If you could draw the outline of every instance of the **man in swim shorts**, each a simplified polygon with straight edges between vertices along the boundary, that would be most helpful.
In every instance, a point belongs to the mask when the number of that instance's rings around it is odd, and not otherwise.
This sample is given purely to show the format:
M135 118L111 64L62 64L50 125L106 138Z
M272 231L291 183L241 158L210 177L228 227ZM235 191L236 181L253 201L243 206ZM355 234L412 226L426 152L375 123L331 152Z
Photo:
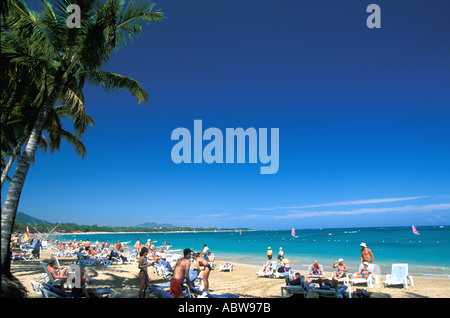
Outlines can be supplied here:
M372 252L368 247L367 249L366 242L365 244L364 242L360 244L361 248L361 257L360 264L362 264L364 262L373 263L373 264L375 263L374 256Z
M268 260L271 260L272 259L273 251L272 252L271 247L268 247L267 256Z
M175 298L184 298L182 286L185 279L188 286L192 288L189 276L189 271L191 263L190 259L192 251L189 249L184 249L184 257L179 260L175 266L174 271L173 277L170 281L170 294Z

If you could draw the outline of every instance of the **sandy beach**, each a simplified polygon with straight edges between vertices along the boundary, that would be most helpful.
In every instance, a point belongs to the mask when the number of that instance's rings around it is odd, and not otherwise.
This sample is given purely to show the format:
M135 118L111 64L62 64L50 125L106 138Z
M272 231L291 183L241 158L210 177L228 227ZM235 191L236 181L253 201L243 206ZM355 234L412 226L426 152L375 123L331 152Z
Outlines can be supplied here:
M285 285L284 279L259 278L255 277L260 266L234 263L234 272L220 272L216 269L211 272L209 280L211 291L216 294L229 293L237 294L245 298L281 298L281 286ZM86 268L86 273L93 278L93 283L89 288L112 288L116 293L113 298L138 298L139 284L137 266L132 264L121 264L122 265L98 266L91 266ZM359 287L371 292L371 298L450 298L450 280L446 278L432 278L424 276L414 276L414 285L407 288L391 287L375 286L371 288L364 286L352 286L352 291ZM42 251L39 260L17 261L11 265L11 271L23 284L28 289L30 298L42 298L42 294L37 294L32 290L30 281L36 279L44 272L39 262L49 260L53 250L47 249ZM73 257L63 257L58 259L62 265L69 265L77 258ZM163 278L148 270L151 282L164 282ZM217 261L217 266L225 262ZM380 281L386 277L382 275Z

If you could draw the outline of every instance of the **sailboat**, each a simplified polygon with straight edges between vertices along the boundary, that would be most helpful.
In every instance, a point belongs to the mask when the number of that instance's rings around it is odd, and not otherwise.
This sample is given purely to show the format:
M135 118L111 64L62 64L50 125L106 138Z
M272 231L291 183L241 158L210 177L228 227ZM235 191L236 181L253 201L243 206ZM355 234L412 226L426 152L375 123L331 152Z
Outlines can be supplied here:
M294 238L298 238L298 236L296 236L295 229L293 228L292 227L291 234Z
M412 225L412 230L415 235L420 235L419 230L418 232L414 225Z

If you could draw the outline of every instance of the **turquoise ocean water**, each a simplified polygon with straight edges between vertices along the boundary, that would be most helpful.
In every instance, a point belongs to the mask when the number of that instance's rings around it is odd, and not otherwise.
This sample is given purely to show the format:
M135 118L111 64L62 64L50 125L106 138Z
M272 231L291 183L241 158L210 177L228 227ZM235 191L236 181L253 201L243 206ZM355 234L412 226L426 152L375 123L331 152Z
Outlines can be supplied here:
M297 238L291 237L291 231L272 230L264 231L242 231L242 235L238 231L222 232L212 232L152 233L106 234L70 234L58 236L62 242L71 239L83 240L88 239L92 242L107 240L112 243L117 241L128 242L127 246L132 248L138 236L143 243L150 239L157 241L156 246L166 241L175 249L190 248L195 251L200 251L204 242L215 255L217 262L227 261L260 265L266 261L267 247L272 247L275 259L279 249L283 248L285 257L289 259L294 270L305 272L308 265L317 259L330 272L333 262L339 258L343 258L351 272L357 270L360 258L360 243L364 241L373 252L375 257L375 263L381 267L381 274L389 274L392 263L408 263L411 274L434 275L450 278L450 226L416 227L420 232L419 236L413 234L410 227L402 227L331 229L302 229L296 230Z

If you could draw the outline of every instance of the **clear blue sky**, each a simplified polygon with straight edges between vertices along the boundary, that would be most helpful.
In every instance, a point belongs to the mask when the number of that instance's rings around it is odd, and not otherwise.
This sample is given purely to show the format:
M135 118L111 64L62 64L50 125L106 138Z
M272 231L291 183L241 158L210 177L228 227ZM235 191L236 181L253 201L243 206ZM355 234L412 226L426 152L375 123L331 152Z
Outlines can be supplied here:
M52 155L39 152L26 180L18 210L45 220L105 225L133 225L150 221L185 226L248 227L259 229L276 228L280 229L299 228L450 224L450 18L450 2L438 0L402 1L280 1L250 0L246 1L163 0L156 2L167 18L162 23L146 26L143 35L118 53L107 66L107 70L132 77L142 82L152 95L148 105L138 105L127 93L107 94L99 89L86 89L87 109L96 122L83 139L89 153L84 160L78 159L69 145ZM170 152L175 143L170 137L176 127L185 127L193 131L194 119L202 119L203 127L232 128L280 128L279 171L272 175L260 174L260 164L173 164ZM368 29L366 7L375 2L381 7L381 29Z

